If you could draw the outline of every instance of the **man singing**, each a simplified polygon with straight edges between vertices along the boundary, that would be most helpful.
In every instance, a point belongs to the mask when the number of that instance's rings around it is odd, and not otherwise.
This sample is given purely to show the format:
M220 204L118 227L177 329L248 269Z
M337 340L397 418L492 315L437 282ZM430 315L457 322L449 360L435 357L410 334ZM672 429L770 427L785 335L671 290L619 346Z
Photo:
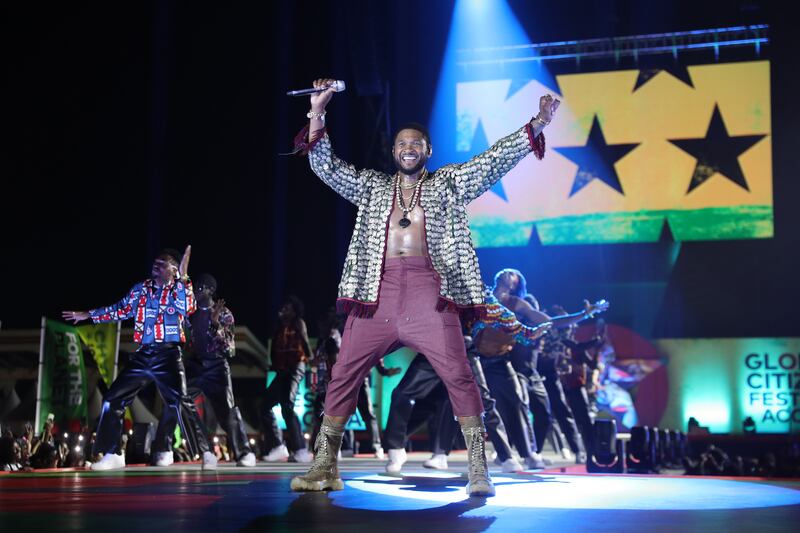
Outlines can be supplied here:
M540 159L545 151L542 132L561 103L548 94L540 98L539 114L512 134L499 140L488 150L465 163L446 166L431 174L424 166L433 152L426 128L417 124L400 129L395 136L392 153L398 172L393 176L367 169L359 171L334 155L325 127L326 107L334 94L333 79L317 79L313 87L325 90L311 96L310 125L297 137L313 171L329 186L359 208L340 284L337 305L339 311L348 314L339 357L328 386L324 420L315 445L315 458L309 473L292 479L292 490L339 490L343 488L336 460L346 421L356 408L358 389L366 374L382 356L403 345L425 354L445 384L468 447L468 495L489 496L495 493L486 465L482 400L466 356L461 321L481 316L484 306L484 289L467 222L466 206L505 175L533 150Z

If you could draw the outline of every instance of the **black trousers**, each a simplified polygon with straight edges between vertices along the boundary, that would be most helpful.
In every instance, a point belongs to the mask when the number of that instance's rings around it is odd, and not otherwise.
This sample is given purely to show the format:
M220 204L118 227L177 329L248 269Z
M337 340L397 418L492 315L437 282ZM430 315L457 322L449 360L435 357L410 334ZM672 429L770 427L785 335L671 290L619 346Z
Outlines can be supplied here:
M364 421L369 443L369 448L361 450L366 453L374 453L381 445L381 440L379 427L377 418L375 414L371 398L369 382L369 377L365 377L364 383L359 389L359 396L357 406L358 411ZM313 428L309 444L313 446L320 428L324 412L324 405L326 394L325 389L317 394L312 405L313 421Z
M557 375L549 375L545 377L544 385L549 398L553 414L565 436L570 449L576 454L585 451L584 444L579 431L572 411L567 403L562 384Z
M529 407L528 393L510 362L504 359L496 360L484 360L484 369L489 390L497 403L497 409L508 431L508 437L522 458L526 458L537 451L536 441L528 415Z
M275 377L267 389L261 412L265 435L266 452L282 444L282 435L272 411L273 406L280 404L281 412L287 426L286 435L286 445L290 452L295 452L305 447L299 419L294 410L294 406L300 384L304 377L305 371L305 364L301 362L293 368L286 370L278 370Z
M97 430L97 435L92 453L114 453L118 451L122 428L122 418L125 410L132 402L141 389L153 382L162 398L165 406L161 421L170 424L174 431L175 424L179 424L186 439L190 453L196 455L210 450L207 438L203 429L194 403L187 393L186 377L180 346L176 344L144 345L131 356L129 363L112 384L105 396ZM166 442L163 438L156 441L155 452L168 451L172 448L164 448Z
M537 451L541 452L545 441L552 426L552 415L549 397L543 380L536 371L530 375L524 375L518 374L522 384L526 388L528 396L528 407L533 416L533 429L534 437L533 441L537 447Z
M568 389L565 387L564 391L567 402L571 409L575 419L576 424L582 437L587 453L594 453L593 438L593 423L588 395L586 388L582 386Z
M493 371L494 362L487 363L470 351L468 355L471 367L482 398L484 409L484 422L489 437L500 461L504 461L512 457L512 452L506 427L503 417L497 408L498 404L491 390L488 377ZM447 399L443 405L439 418L438 430L434 442L434 453L448 455L453 448L459 430L459 426L454 417L451 402Z
M198 356L187 365L189 377L188 386L188 395L192 402L202 393L212 406L219 424L228 436L229 445L235 459L239 459L251 451L241 415L234 399L229 362L226 358L217 356L209 357ZM175 424L165 421L162 416L156 437L159 449L172 449L172 439L174 432Z
M528 407L533 417L533 435L532 442L534 442L538 452L541 452L553 422L552 413L550 402L544 382L537 369L538 363L538 352L528 347L516 345L510 355L510 359L528 396Z
M434 396L437 400L433 413L438 412L441 404L446 395L444 384L428 361L422 354L418 354L412 361L403 377L398 385L393 391L386 429L383 436L384 448L389 449L396 449L405 448L408 436L426 422L431 412L430 408L424 415L418 409L414 409L417 402Z
M374 453L381 445L381 439L377 417L376 417L371 396L369 375L367 376L359 390L359 396L357 406L358 411L364 422L369 442L370 448L362 450L367 453Z

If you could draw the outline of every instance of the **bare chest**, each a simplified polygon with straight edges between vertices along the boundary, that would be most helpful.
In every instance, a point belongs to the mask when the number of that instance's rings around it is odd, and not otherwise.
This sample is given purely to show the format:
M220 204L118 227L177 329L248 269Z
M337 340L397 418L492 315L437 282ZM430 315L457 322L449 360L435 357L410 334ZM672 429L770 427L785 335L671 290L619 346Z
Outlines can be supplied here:
M389 219L386 257L410 256L424 256L428 255L424 212L421 206L417 203L412 210L405 213L395 200Z

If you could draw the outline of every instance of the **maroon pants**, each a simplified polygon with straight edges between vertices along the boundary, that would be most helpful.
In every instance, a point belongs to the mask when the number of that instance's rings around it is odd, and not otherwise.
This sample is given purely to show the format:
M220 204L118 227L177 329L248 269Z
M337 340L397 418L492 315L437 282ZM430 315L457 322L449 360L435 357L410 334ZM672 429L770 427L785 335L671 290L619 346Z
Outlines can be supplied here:
M425 355L446 386L456 416L479 416L484 413L481 397L467 359L459 316L453 312L436 312L436 306L439 294L439 278L427 257L400 257L386 259L379 295L377 312L370 318L348 317L337 362L333 367L325 404L325 414L332 416L349 416L355 411L359 388L366 375L381 357L403 346Z

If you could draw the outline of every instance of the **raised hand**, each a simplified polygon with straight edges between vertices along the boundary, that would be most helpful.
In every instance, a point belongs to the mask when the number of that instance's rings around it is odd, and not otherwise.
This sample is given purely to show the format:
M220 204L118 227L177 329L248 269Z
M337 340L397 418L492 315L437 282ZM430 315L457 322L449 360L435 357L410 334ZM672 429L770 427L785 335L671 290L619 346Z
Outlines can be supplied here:
M211 313L211 319L212 323L217 324L219 323L219 318L225 306L225 299L218 299L214 304Z
M336 92L332 86L336 80L332 79L318 79L313 82L313 88L318 88L329 87L325 91L318 93L311 94L310 98L311 108L314 111L319 112L323 112L330 101L334 93Z
M88 312L80 311L62 311L62 317L64 320L71 321L75 324L83 320L86 320L90 318L90 314Z
M539 112L538 117L545 122L548 123L553 119L556 111L561 103L559 99L555 98L549 94L540 97L539 108Z
M187 245L187 246L181 260L180 265L178 270L179 276L182 279L186 277L188 273L188 267L191 254L191 245Z
M591 304L588 300L584 300L584 306L586 315L590 317L598 313L605 312L610 307L610 303L607 300L603 299Z

